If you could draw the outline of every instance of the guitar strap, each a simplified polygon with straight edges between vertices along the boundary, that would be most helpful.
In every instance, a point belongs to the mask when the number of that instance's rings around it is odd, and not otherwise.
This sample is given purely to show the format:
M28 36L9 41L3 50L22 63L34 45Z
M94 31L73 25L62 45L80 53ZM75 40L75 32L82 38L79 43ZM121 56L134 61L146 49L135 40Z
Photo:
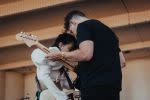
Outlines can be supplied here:
M73 89L74 89L74 86L66 70L65 69L64 65L60 70L61 75L63 72L68 82L70 88Z
M75 88L66 70L65 71L65 66L63 66L60 70L60 74L63 74L63 72L68 82L70 89L75 89ZM72 92L71 94L68 95L69 99L70 100L74 100L74 96Z

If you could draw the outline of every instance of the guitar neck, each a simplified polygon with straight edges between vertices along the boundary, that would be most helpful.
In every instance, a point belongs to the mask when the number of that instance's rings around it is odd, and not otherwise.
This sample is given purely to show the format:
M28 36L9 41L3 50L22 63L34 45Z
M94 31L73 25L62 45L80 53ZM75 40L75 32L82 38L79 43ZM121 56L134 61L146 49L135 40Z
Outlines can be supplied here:
M37 42L36 46L40 49L47 54L52 52L49 50L49 49L39 42ZM60 59L61 62L64 63L66 68L70 70L74 71L74 67L69 63L63 59Z
M49 49L39 42L37 42L36 46L40 49L47 54L50 53Z

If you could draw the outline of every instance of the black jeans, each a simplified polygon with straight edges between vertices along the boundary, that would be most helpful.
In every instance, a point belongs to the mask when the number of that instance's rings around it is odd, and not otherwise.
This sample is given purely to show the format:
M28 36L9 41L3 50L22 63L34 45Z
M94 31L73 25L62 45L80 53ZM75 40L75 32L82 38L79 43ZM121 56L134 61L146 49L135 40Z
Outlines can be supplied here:
M83 89L81 91L81 100L120 100L120 91L115 89L111 87L103 87L99 86L101 87L97 86L99 87L95 87Z

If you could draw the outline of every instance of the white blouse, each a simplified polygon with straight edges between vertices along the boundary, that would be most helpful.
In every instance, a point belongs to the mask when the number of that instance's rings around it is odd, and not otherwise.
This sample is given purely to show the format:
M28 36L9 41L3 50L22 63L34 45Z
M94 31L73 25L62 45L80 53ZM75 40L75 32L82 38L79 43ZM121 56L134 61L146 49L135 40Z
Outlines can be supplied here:
M57 70L61 68L63 65L61 62L57 61L52 61L48 60L50 61L46 60L45 56L47 55L43 52L43 51L39 49L36 49L32 52L31 57L31 58L37 69L37 76L39 80L42 79L43 76L46 75L50 75L53 80L56 79L57 73L58 71ZM49 50L52 52L59 52L60 50L56 47L49 47Z

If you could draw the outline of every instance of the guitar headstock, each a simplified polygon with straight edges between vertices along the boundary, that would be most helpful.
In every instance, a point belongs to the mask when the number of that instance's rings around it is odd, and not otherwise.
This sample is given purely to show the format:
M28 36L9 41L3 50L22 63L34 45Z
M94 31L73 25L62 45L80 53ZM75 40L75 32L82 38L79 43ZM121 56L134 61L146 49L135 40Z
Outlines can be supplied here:
M17 34L16 33L16 38L17 40L25 42L26 45L30 47L37 44L38 43L38 39L37 36L29 34L25 32L21 32Z

